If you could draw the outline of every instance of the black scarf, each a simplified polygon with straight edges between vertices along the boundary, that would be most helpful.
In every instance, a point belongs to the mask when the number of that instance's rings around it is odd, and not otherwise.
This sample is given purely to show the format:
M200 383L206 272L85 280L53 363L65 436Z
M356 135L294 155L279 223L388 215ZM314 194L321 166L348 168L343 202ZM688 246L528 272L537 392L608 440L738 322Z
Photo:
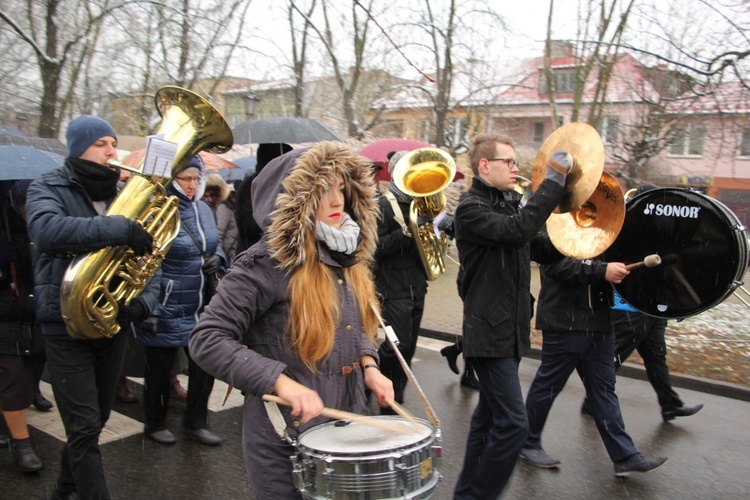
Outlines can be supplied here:
M69 158L65 161L71 169L75 180L82 185L84 189L92 201L102 201L114 198L116 194L116 186L120 176L120 169L112 169L94 162L78 158Z

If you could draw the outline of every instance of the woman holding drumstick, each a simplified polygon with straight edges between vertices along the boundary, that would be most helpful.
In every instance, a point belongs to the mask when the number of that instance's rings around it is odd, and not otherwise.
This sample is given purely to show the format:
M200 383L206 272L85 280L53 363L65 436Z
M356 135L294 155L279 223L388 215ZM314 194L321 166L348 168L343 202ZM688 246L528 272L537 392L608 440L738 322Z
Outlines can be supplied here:
M375 393L382 407L394 399L393 385L379 370L376 345L377 317L372 305L377 304L371 269L377 234L377 205L369 161L341 143L321 142L308 149L297 149L273 160L252 183L253 216L265 232L261 241L239 255L190 337L190 349L195 360L207 371L247 394L244 407L243 442L247 472L257 499L300 498L293 484L291 456L294 452L292 445L279 438L267 414L261 396L272 393L288 401L291 407L280 407L289 436L294 438L310 427L325 422L324 407L362 414L368 413L365 387Z

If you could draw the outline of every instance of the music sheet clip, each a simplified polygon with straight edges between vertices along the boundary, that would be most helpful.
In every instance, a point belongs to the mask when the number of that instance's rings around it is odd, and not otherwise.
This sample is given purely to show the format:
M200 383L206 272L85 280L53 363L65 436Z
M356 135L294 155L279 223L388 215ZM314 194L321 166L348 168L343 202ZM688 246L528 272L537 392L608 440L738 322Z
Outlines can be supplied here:
M155 176L163 178L171 176L171 168L178 149L178 144L173 142L167 141L162 138L164 136L148 136L146 152L144 157L143 170L142 174L145 176Z

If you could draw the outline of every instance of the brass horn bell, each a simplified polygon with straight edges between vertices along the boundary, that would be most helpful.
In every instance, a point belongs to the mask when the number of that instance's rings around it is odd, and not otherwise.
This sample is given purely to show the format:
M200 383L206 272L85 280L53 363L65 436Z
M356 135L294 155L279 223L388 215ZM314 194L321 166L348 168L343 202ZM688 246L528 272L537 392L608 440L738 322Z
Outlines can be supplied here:
M445 209L446 199L443 192L453 179L456 172L455 160L446 152L436 148L421 148L406 153L396 164L391 174L392 180L400 191L413 197L410 207L408 226L411 235L415 243L428 280L434 280L445 271L449 239L446 233L441 233L439 237L435 232L432 220Z

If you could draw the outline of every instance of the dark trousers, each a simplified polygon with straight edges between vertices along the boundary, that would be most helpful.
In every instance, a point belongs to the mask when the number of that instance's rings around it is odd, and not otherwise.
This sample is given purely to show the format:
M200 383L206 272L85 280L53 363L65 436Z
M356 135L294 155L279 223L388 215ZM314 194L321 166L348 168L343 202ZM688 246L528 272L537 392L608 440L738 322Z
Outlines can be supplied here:
M144 400L146 424L146 432L154 432L166 429L166 424L172 369L179 347L145 347L144 388ZM188 385L187 408L184 416L183 427L191 429L200 429L208 427L208 400L214 384L214 378L198 366L190 356L187 347L184 347L188 360Z
M454 499L467 499L486 500L498 498L510 478L527 435L527 422L522 393L518 376L518 360L513 358L471 358L477 376L480 383L479 401L472 417L463 466L454 491Z
M425 296L421 295L414 298L385 299L383 303L382 315L385 322L392 327L399 340L399 350L409 366L416 350L421 321L424 312ZM378 352L380 359L380 371L393 382L396 403L404 403L404 392L408 379L400 363L389 342L385 340L381 345Z
M669 371L666 360L667 352L665 333L667 322L666 318L658 318L635 312L613 310L612 315L616 344L616 370L636 349L643 360L649 382L656 392L659 404L663 410L683 407L683 402L672 388Z
M110 499L104 473L98 440L101 431L110 416L117 382L122 366L127 339L127 335L121 334L108 339L86 340L76 340L66 335L46 336L47 362L51 384L67 437L67 442L63 449L61 467L57 483L58 491L62 493L76 491L81 499Z
M529 422L529 432L525 447L533 449L541 448L541 435L549 412L556 397L562 390L573 371L577 370L586 390L595 422L601 438L612 461L618 461L629 457L637 451L630 437L625 430L618 399L615 393L615 369L611 359L614 348L614 333L565 332L543 331L542 357L540 366L527 396L526 409Z

